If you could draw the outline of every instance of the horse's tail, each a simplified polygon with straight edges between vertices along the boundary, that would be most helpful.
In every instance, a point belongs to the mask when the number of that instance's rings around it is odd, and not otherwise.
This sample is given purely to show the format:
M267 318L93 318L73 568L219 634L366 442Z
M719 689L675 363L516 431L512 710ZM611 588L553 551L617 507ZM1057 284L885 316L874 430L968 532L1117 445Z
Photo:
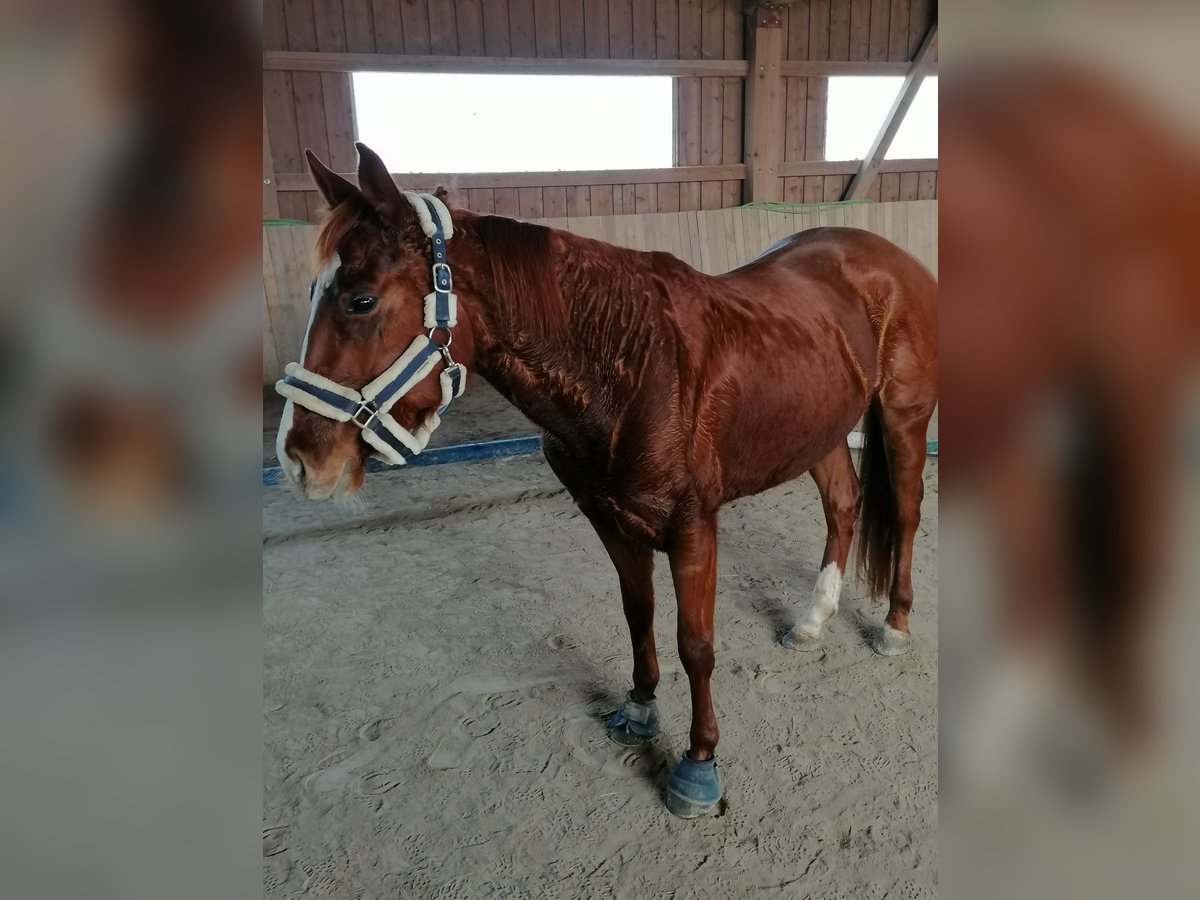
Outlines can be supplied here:
M859 481L862 501L859 522L859 538L857 562L860 575L864 580L871 596L883 596L890 588L897 553L896 506L894 490L889 469L879 397L873 397L864 416L864 442L860 459Z

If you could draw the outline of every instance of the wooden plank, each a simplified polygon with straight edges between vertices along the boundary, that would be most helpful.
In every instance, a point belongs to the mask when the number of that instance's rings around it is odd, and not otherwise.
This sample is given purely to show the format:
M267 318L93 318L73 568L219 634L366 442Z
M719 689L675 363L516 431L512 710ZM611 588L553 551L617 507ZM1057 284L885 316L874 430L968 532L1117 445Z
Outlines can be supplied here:
M785 9L787 33L784 55L785 61L805 61L809 59L809 17L807 4L795 4ZM785 64L783 71L788 71Z
M919 173L918 186L918 199L934 199L937 195L936 191L937 185L937 172L930 172L928 171Z
M306 209L306 221L315 224L321 222L327 209L327 205L324 199L320 193L316 191L310 191L305 193Z
M323 51L347 51L347 45L345 20L341 2L336 3L320 2L315 4L313 8L316 49Z
M265 50L287 50L286 24L283 5L283 0L263 0L263 46Z
M279 192L278 199L279 216L283 218L304 221L308 220L307 206L304 192L294 191L290 192Z
M908 52L905 58L910 60L915 56L919 49L924 36L936 18L936 0L910 0L910 6L908 28Z
M700 182L682 182L680 185L680 211L693 210L698 210L700 207Z
M677 166L698 166L701 158L701 133L702 111L701 78L681 78L676 80L677 104L676 124L678 131L675 162Z
M655 21L656 7L654 0L632 0L632 23L633 57L641 59L653 59L657 57L656 49L657 37Z
M706 210L722 208L723 192L721 182L705 182L701 184L701 195L700 208Z
M871 0L851 0L849 15L849 34L848 59L852 61L864 61L869 59Z
M590 188L590 202L592 214L597 216L614 214L614 193L611 185L595 185Z
M785 107L784 112L784 143L783 162L803 160L805 155L806 109L808 78L785 78L784 83Z
M919 189L919 173L915 172L905 172L900 174L899 199L903 201L914 200L918 199Z
M491 189L469 189L467 202L468 208L479 213L489 214L495 211L493 192Z
M482 56L486 52L485 48L483 14L483 0L455 0L455 13L457 40L460 54L466 56Z
M351 75L343 73L320 73L324 105L329 156L325 161L334 170L347 170L356 166L357 156L354 145L357 136Z
M657 184L639 184L634 186L634 204L636 213L653 213L658 211L658 195Z
M346 49L351 52L374 53L376 48L371 0L342 0L346 39Z
M655 16L655 30L656 58L661 59L679 59L679 11L680 5L678 0L657 0Z
M536 47L533 0L508 0L510 36L510 51L513 56L526 57L537 57Z
M441 55L456 55L460 52L457 29L457 11L454 3L435 0L428 7L429 53Z
M731 207L740 205L742 201L742 182L738 181L725 181L721 183L722 185L722 198L721 202L723 207Z
M921 68L937 36L937 25L936 20L927 33L896 98L859 169L847 190L846 199L859 199L865 196L867 190L903 121L904 117L916 96L924 79Z
M881 185L881 202L891 202L899 200L899 183L900 175L896 173L886 173L879 176Z
M830 174L851 175L856 173L860 165L860 161L831 161L818 160L814 161L784 162L779 165L782 176L826 175ZM938 169L938 159L904 159L884 160L879 167L878 172L930 171Z
M746 58L746 53L744 23L746 18L740 5L736 2L724 2L724 46L723 57L728 60L740 60Z
M344 72L367 71L396 71L499 74L507 73L542 74L698 77L702 76L743 77L748 72L746 60L698 59L685 60L663 59L544 59L506 56L508 41L507 31L496 33L488 14L497 7L488 2L484 7L484 33L487 57L412 55L398 53L341 53L270 51L263 54L263 70ZM607 33L602 48L607 53Z
M617 58L628 59L633 57L633 33L631 0L608 0L609 42L609 58Z
M824 193L824 176L807 176L803 178L804 186L804 203L817 203L823 201Z
M559 58L563 57L560 27L560 9L558 0L535 0L534 11L535 55L540 58Z
M797 177L788 177L783 179L783 198L785 202L796 203L803 202L803 178Z
M318 49L315 22L313 0L284 0L284 17L286 25L287 45L289 50L307 50L314 51Z
M701 83L701 128L700 161L702 165L715 165L721 162L723 143L722 126L723 85L721 80L716 78L702 78Z
M894 61L911 59L908 49L908 25L910 0L891 0L889 17L890 21L887 58Z
M329 160L329 145L324 104L324 93L320 72L297 72L293 74L294 97L298 135L302 147L311 149L322 160Z
M700 181L719 181L743 179L747 169L741 164L640 169L493 173L393 173L393 178L407 189L413 185L425 186L453 181L462 189L479 188L507 188L615 184L625 184ZM306 174L294 173L277 173L280 190L306 190L310 183ZM357 182L356 174L347 171L340 174L352 182ZM932 167L923 165L908 165L913 170Z
M636 184L626 184L620 187L622 198L622 209L625 214L633 214L636 210Z
M428 0L401 0L401 16L404 34L405 53L413 55L427 55L431 53L430 19L428 4Z
M661 183L657 186L658 204L658 209L662 212L678 212L680 207L679 203L680 199L680 185L677 183Z
M850 21L851 7L849 0L840 0L831 4L828 33L829 49L828 55L831 60L846 60L850 58L849 52L851 32L851 25Z
M277 172L286 171L299 172L303 166L302 149L300 145L293 95L292 72L263 72L264 105L268 128L271 138L273 168Z
M520 216L520 202L517 189L511 188L496 188L493 193L495 214L514 218Z
M483 33L486 56L471 61L478 65L485 59L493 60L498 66L503 66L506 57L510 57L510 47L508 9L506 0L487 0L483 5ZM383 64L383 60L376 56L374 64L378 67ZM461 69L457 71L472 71L469 69ZM490 71L502 71L502 69L493 69Z
M543 188L518 188L519 215L523 218L535 218L544 215Z
M701 8L701 57L707 59L724 59L724 5L722 0L703 0Z
M842 192L845 186L844 176L836 175L828 175L824 177L824 187L823 200L826 202L835 202L841 199Z
M563 216L567 215L566 187L547 187L541 190L544 210L544 215L548 217Z
M701 58L702 21L700 0L679 0L678 21L679 32L678 43L679 59L696 60Z
M558 0L560 26L561 56L566 59L579 59L585 56L584 8L583 0Z
M804 159L809 160L824 160L825 133L828 81L824 78L809 78L807 88L805 139Z
M870 7L870 14L868 58L874 61L881 61L888 60L888 46L890 30L890 0L871 0Z
M403 27L399 0L372 0L372 12L376 49L381 54L402 54L404 50ZM359 54L364 59L372 58L373 54ZM264 57L264 69L268 66Z
M810 0L809 7L809 48L808 59L815 60L830 60L830 0Z
M901 62L849 60L790 60L781 64L781 73L787 77L830 77L853 76L893 76L906 74L912 66L907 62ZM937 71L936 62L930 61L925 64L925 74L934 75Z
M584 9L585 56L592 59L607 59L609 55L608 42L609 38L608 5L607 0L585 0Z
M778 174L778 167L783 141L781 131L784 115L784 101L780 74L784 37L782 23L777 13L759 8L749 40L749 64L752 75L746 80L744 150L747 167L747 178L743 193L747 201L778 200L782 197Z
M591 216L591 191L590 187L577 185L567 188L567 216Z
M272 155L265 106L263 112L263 144L262 148L263 162L263 218L279 218L278 192Z
M727 164L739 163L742 159L742 128L743 116L742 112L743 90L742 79L722 78L722 123L721 127L722 139L720 162Z

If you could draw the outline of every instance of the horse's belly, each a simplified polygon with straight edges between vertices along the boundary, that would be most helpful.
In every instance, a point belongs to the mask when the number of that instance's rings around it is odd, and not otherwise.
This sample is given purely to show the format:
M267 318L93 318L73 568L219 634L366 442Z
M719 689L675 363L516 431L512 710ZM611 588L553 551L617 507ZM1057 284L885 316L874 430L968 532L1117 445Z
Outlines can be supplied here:
M726 500L759 492L796 477L809 469L841 444L863 413L867 400L862 379L840 359L824 361L824 365L806 366L743 386L738 413L732 420L724 441L723 472Z

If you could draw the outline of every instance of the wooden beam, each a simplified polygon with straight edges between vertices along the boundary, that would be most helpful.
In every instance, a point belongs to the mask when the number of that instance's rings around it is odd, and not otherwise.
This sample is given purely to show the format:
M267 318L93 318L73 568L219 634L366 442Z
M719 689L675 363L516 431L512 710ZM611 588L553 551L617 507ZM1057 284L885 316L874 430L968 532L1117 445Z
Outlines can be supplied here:
M746 179L746 166L742 164L661 168L657 169L479 173L393 173L392 177L401 186L409 190L412 186L430 187L443 186L456 190L557 187L722 181ZM281 173L275 176L279 191L307 191L316 189L307 173ZM357 175L350 173L341 173L344 178L356 183Z
M803 161L781 162L779 166L779 174L784 177L822 176L829 175L855 175L861 167L861 162L856 160L845 161ZM876 170L877 174L890 173L919 172L934 172L938 170L938 158L919 158L917 159L899 159L882 161Z
M263 210L262 214L263 218L279 218L278 191L271 152L265 107L264 105L263 114Z
M761 6L755 10L749 38L749 73L746 80L744 156L747 172L743 193L743 202L783 199L779 170L783 141L784 100L781 79L784 37L779 7Z
M656 75L682 77L739 77L747 75L748 65L744 60L701 59L682 60L668 59L562 59L549 58L445 56L369 53L269 51L263 53L263 70L335 72L379 71L400 72L431 72L481 74L542 74L638 76Z
M925 77L923 70L936 44L938 23L936 17L931 24L912 62L911 67L892 106L872 144L870 149L847 188L842 199L849 200L861 199L867 196L873 180Z
M851 76L899 76L909 74L913 67L911 62L816 60L792 60L782 62L780 69L783 77L828 77ZM938 61L927 61L920 68L921 74L932 77L937 75Z

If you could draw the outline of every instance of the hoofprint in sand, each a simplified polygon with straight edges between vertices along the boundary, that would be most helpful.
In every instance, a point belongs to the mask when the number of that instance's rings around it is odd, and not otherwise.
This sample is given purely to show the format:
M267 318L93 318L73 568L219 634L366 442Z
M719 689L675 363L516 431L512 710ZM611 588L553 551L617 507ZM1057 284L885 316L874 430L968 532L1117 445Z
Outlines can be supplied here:
M868 645L887 601L870 601L850 576L820 652L796 653L779 644L817 580L826 527L815 488L808 477L730 505L721 511L714 692L725 793L721 814L690 822L674 818L661 803L665 779L687 745L688 685L674 648L675 608L666 559L658 557L656 623L662 678L657 694L664 732L648 746L627 749L609 742L600 717L618 706L629 685L631 654L614 571L595 534L539 456L386 473L369 478L362 501L348 505L306 503L283 487L264 488L264 874L266 895L353 897L733 897L759 890L796 897L921 897L936 893L937 799L937 461L930 458L914 561L913 652L882 659Z

